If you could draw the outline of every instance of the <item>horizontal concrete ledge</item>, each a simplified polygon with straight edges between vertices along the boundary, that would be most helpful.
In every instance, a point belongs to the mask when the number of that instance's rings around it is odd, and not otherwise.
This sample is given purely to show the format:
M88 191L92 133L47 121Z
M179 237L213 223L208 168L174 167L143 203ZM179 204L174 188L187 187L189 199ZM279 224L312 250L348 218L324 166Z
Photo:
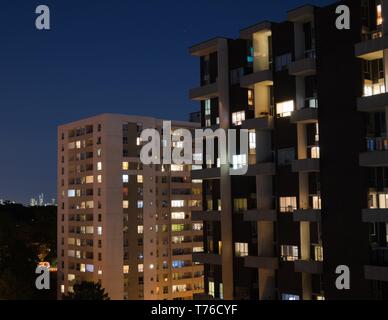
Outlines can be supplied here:
M289 70L289 74L295 76L308 76L315 75L316 73L316 62L314 58L305 58L293 62L289 64L288 68Z
M309 124L318 122L318 109L316 108L303 108L305 109L295 110L292 114L290 120L291 123L298 123Z
M368 152L360 154L360 160L359 158L360 166L365 167L387 167L388 165L388 151L374 151L372 152Z
M251 222L259 221L263 221L276 222L277 220L277 214L276 210L249 210L244 213L244 221Z
M217 221L221 221L221 212L219 211L199 211L195 212L195 210L192 214L191 220L196 221L213 221L211 222Z
M388 266L374 266L368 265L364 267L365 274L365 278L368 280L381 281L388 282Z
M363 209L362 212L362 221L368 223L375 223L379 222L384 223L388 223L388 209Z
M257 84L267 85L268 86L273 85L273 74L272 70L267 69L269 70L266 70L260 71L243 76L240 80L240 86L244 88L254 88L254 85Z
M189 92L189 96L190 100L203 100L213 98L218 96L218 82L216 82L211 84L191 89Z
M314 261L298 260L299 261L295 261L294 264L295 272L301 273L316 274L322 274L323 272L323 262Z
M295 210L293 214L293 221L298 222L320 222L321 220L321 210L313 209L298 209L300 210Z
M357 107L358 111L363 112L376 112L385 111L385 108L388 107L388 93L383 93L381 94L369 96L361 97L357 99Z
M355 53L356 57L361 58L367 60L373 60L378 59L383 57L383 50L388 48L388 37L383 37L369 40L360 42L355 45Z
M189 48L189 51L190 55L197 56L203 56L217 51L220 41L225 38L220 37L217 37L210 39L194 45Z
M215 179L220 178L220 168L206 168L208 169L197 170L193 170L191 173L192 179L202 180L211 179Z
M204 264L216 265L220 265L222 264L222 260L221 255L212 254L206 253L193 253L193 261L196 262Z
M276 167L275 163L271 162L267 162L269 163L261 163L254 165L249 166L248 171L246 175L248 176L252 176L263 175L263 176L268 175L275 175L276 173Z
M292 171L295 172L319 172L320 170L320 159L304 159L300 160L294 160L292 163Z
M248 256L244 258L244 263L245 267L252 268L265 269L274 270L278 269L279 266L278 259L274 257L260 257Z
M264 117L260 117L246 120L242 125L242 129L254 129L257 131L269 131L274 129L274 117L272 116L262 116Z

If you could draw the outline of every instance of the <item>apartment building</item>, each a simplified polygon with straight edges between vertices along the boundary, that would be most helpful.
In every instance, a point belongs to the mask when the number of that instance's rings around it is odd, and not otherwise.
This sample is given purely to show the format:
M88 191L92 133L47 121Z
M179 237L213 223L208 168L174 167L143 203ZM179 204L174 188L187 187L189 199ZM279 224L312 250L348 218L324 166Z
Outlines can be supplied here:
M249 153L238 156L232 165L250 164L248 172L245 176L230 176L230 166L208 163L192 173L193 178L203 180L203 211L194 214L204 222L204 253L194 253L193 260L205 264L205 293L217 299L303 300L370 299L388 298L388 262L388 192L388 143L386 130L388 98L387 88L388 44L388 0L352 0L338 2L325 7L307 5L288 11L286 20L281 22L264 21L241 30L238 39L214 38L191 47L188 52L200 60L200 85L189 92L190 99L199 101L201 108L201 123L204 128L249 129ZM336 29L336 7L342 4L349 6L351 17L351 30ZM350 290L339 290L336 285L337 266L348 266L350 270Z
M58 297L60 298L72 291L75 283L83 281L99 282L106 291L111 299L118 300L126 299L133 300L192 299L193 295L203 292L203 265L192 261L192 252L203 251L203 222L192 220L192 214L202 210L202 181L192 179L190 165L143 165L140 160L140 152L143 142L139 140L142 129L156 129L162 132L162 120L143 117L107 114L97 116L60 126L58 131ZM188 122L172 122L172 129L183 128L193 130L200 125ZM172 148L179 148L179 142L173 142Z

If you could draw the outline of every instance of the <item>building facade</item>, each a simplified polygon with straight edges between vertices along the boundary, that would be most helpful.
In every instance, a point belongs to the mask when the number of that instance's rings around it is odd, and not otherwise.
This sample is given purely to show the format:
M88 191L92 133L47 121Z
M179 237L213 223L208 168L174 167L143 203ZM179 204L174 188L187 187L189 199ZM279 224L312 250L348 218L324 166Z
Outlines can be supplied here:
M265 21L241 30L239 39L215 38L193 46L189 52L200 59L200 86L189 91L190 99L199 101L201 106L201 123L204 128L249 129L249 153L236 158L234 165L250 164L246 176L230 176L230 165L207 164L192 173L193 178L203 180L203 212L197 212L196 216L204 221L204 253L194 253L194 260L205 264L205 293L217 299L303 300L368 299L387 298L388 265L387 208L388 144L386 127L387 113L388 1L362 0L338 1L326 7L305 6L289 11L284 22ZM350 9L351 27L348 31L336 28L336 7L344 4ZM338 266L347 266L350 271L350 289L340 291L336 285Z
M187 165L143 165L140 160L140 152L142 145L140 135L143 129L155 129L162 132L162 120L150 118L106 114L60 126L58 132L58 295L59 299L73 291L74 283L84 281L99 282L113 300L129 299L133 300L192 299L193 295L203 292L203 266L192 261L192 252L203 250L203 224L192 220L192 213L202 209L201 189L202 181L191 179L191 167ZM187 122L172 122L172 128L183 128L194 130L199 125ZM173 142L171 146L179 148L179 142Z

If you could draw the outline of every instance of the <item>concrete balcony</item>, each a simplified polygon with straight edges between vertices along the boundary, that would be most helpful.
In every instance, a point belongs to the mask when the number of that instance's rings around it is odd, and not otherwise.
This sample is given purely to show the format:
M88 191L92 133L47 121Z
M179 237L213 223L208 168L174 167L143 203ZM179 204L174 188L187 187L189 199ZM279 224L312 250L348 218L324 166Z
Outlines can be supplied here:
M210 222L221 221L221 212L219 211L199 211L195 212L192 212L192 216L191 220L194 221L208 221Z
M368 152L360 154L360 160L359 158L360 166L363 167L387 167L388 165L388 151L375 151L371 152Z
M318 122L318 109L316 108L303 108L305 109L296 110L292 113L290 121L292 123L312 124Z
M289 74L295 76L303 76L303 77L315 75L316 73L316 60L313 58L307 57L309 58L305 58L298 60L297 60L289 64L288 68L289 70Z
M269 86L273 85L273 75L272 70L267 70L259 71L254 73L243 76L240 80L240 86L244 88L248 88L253 89L255 84L266 85L264 86Z
M368 265L364 267L365 277L367 280L380 281L388 282L388 266L376 266Z
M388 107L388 93L383 93L381 94L363 97L358 98L357 101L357 107L358 111L363 112L380 112L385 111L385 108Z
M294 262L295 273L296 272L300 273L315 274L322 274L323 272L323 262L315 261L299 260Z
M261 163L249 166L246 176L256 176L260 175L265 176L271 176L276 174L276 167L275 163L271 162L267 162L269 163Z
M306 5L290 10L287 15L287 20L293 22L302 22L310 20L314 15L314 6L310 5Z
M360 42L355 45L355 53L356 57L367 60L373 60L383 58L383 50L388 48L388 37L381 37L379 38L373 39L365 41Z
M189 51L190 55L197 56L199 57L213 53L218 51L220 40L225 39L220 37L216 37L211 39L210 39L194 45L189 48Z
M298 209L300 210L295 210L293 213L293 221L296 222L320 222L321 220L321 210L315 209Z
M319 172L320 170L320 159L305 159L301 160L294 160L292 163L292 171L295 172L308 173L315 172Z
M192 257L193 261L193 262L197 262L202 264L217 265L221 265L222 263L221 255L206 253L193 253Z
M205 168L207 169L197 170L193 170L191 173L192 179L203 180L207 180L216 179L220 178L220 168Z
M363 209L362 212L362 221L366 223L388 223L388 209Z
M251 210L244 212L244 221L250 222L265 221L272 222L276 222L277 220L277 214L276 210L269 210L271 209L265 210L261 210L257 209L255 210Z
M202 100L214 98L218 96L219 94L218 86L218 82L216 82L211 84L191 89L189 93L189 98L192 100Z
M244 258L244 263L245 267L252 268L275 270L277 270L279 266L279 264L278 259L274 257L260 257L248 256Z
M274 130L274 117L272 116L265 116L261 117L252 119L245 120L241 128L244 129L254 129L257 131L267 131Z

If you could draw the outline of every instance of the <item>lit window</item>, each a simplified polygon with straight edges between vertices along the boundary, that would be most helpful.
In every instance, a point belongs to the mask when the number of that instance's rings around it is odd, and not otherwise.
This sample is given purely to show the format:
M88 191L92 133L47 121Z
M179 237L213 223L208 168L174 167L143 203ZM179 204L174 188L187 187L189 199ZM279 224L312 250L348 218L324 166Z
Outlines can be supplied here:
M172 200L171 203L171 207L175 208L179 208L184 207L185 203L185 201L183 200Z
M99 149L97 151L97 157L101 157L102 153L102 151L103 150Z
M241 155L233 155L233 169L236 170L244 168L246 165L247 167L247 158L245 154Z
M136 145L139 146L141 145L141 141L140 137L137 137L136 141Z
M245 121L245 111L238 111L240 112L236 112L232 113L232 121L233 125L238 126L242 125L243 121Z
M76 147L77 149L81 149L81 141L76 141Z
M123 183L128 183L129 181L129 175L123 175L122 177Z
M284 261L295 261L299 259L299 250L297 246L286 245L282 245L281 248L281 259Z
M100 235L101 237L102 233L102 227L98 227L97 230L98 235Z
M98 183L102 183L102 176L100 175L97 176L97 181Z
M171 215L171 219L174 220L184 220L185 218L185 213L183 212L172 212Z
M253 106L254 104L254 91L252 90L248 90L248 104L249 106Z
M214 282L210 281L209 281L208 285L209 289L209 293L208 291L209 296L212 296L214 299L215 295L215 286Z
M172 164L171 167L171 171L174 172L180 172L184 171L184 166L182 165L178 165Z
M102 275L102 271L99 267L98 274L98 275Z
M97 165L97 170L100 171L102 170L102 162L98 162Z
M61 293L65 293L65 286L63 285L61 285Z
M128 209L129 207L129 201L125 200L123 202L123 207L124 209Z
M320 147L315 147L317 146L311 148L311 158L314 159L319 159L320 157Z
M86 264L86 272L93 273L94 271L94 265L90 264Z
M249 133L249 150L250 154L256 154L256 134L255 130L250 130Z
M128 265L124 265L123 268L123 272L124 274L128 274L129 272L129 266Z
M292 100L288 101L286 101L284 102L278 103L276 108L278 117L289 117L294 110L294 101Z
M313 203L313 209L318 210L322 209L321 208L321 197L319 196L314 196L312 197Z
M138 235L139 234L143 234L144 227L142 226L144 225L139 225L137 228Z
M248 243L235 243L235 253L236 257L244 257L248 256Z
M298 295L286 294L282 294L282 300L285 301L296 301L300 300L300 297Z
M140 273L144 272L144 265L142 264L138 264L138 272Z
M128 170L129 168L129 163L127 162L123 162L122 165L122 169L124 170Z
M86 265L84 264L80 264L80 272L86 272Z
M378 5L377 6L377 19L376 23L378 26L382 24L383 23L382 12L382 5L380 4Z
M193 231L202 231L203 229L203 223L194 223L192 226Z
M247 199L245 198L246 199L240 198L242 199L234 199L234 208L235 212L247 211Z
M154 267L154 264L150 264L149 267L150 269L154 269L155 265Z
M137 208L140 209L144 207L144 205L143 201L139 200L138 202L137 200Z
M223 283L220 283L219 285L220 295L220 299L223 300L224 298L224 296Z
M207 99L206 101L205 99L205 116L210 116L211 114L211 100Z
M280 197L280 212L292 212L297 209L297 203L296 197Z
M143 176L141 175L137 175L137 183L143 183Z
M95 182L94 181L94 177L92 176L86 176L86 180L85 178L86 184L88 184Z
M68 197L71 197L69 198L74 197L75 197L75 190L68 190Z

